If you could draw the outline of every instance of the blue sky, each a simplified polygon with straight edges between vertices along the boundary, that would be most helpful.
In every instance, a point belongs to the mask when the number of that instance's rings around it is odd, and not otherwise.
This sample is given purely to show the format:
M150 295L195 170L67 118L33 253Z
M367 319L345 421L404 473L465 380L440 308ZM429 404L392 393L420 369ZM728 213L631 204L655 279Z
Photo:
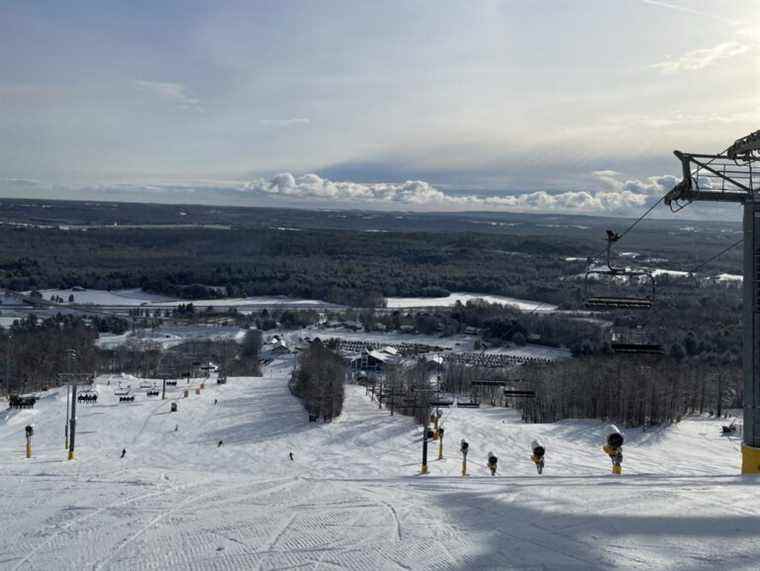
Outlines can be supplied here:
M760 126L760 0L453 0L176 2L46 2L25 0L0 4L0 195L119 198L126 195L159 201L192 201L193 196L204 202L446 210L489 209L626 214L640 209L670 185L679 168L671 150L718 151Z

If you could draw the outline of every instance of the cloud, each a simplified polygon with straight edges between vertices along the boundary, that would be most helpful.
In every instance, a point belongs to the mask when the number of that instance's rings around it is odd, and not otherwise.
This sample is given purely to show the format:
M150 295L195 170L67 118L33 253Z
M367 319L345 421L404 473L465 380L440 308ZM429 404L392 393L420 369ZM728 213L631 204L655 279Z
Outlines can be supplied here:
M558 193L542 191L502 196L460 195L443 192L426 181L414 180L398 183L362 183L347 181L338 182L323 178L315 174L294 175L288 172L279 174L269 180L258 179L245 185L241 190L289 199L297 199L350 203L359 207L381 206L420 209L478 210L491 209L522 211L552 211L574 213L629 214L651 203L673 187L678 179L669 175L648 178L644 180L627 180L617 171L605 170L592 173L599 186L598 190L569 191Z
M164 82L137 80L133 82L134 87L140 91L148 93L171 105L181 110L202 111L201 102L200 100L189 95L184 84L172 82Z
M671 175L655 176L649 177L645 180L631 179L624 180L622 174L611 170L602 170L591 173L607 191L613 193L628 193L648 197L659 197L673 188L680 180L676 177Z
M259 123L264 126L281 127L290 127L300 125L309 125L311 122L309 118L288 118L286 119L263 119L259 120Z
M729 41L717 45L711 48L706 48L694 50L686 53L676 58L669 58L662 62L650 66L664 73L674 73L686 71L699 71L726 59L742 55L750 50L750 45L734 41Z

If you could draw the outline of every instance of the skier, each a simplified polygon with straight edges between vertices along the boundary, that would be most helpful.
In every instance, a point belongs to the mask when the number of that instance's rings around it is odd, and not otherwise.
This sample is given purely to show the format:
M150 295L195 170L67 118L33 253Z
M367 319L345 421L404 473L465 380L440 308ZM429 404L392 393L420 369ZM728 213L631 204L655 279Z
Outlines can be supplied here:
M489 452L488 457L488 467L491 471L491 475L494 476L496 472L498 459L497 458L493 453L494 452Z
M126 453L126 448L124 448L121 453L121 458L123 459L125 457Z
M218 404L217 403L217 399L214 399L214 405Z
M292 461L294 461L294 456L292 452L293 451L289 452L289 459Z
M177 432L178 430L178 424L176 424L175 427L174 431Z
M218 447L222 447L223 446L223 442L221 439L218 443Z
M536 464L538 475L542 474L544 463L545 449L537 440L533 440L531 444L532 453L531 460Z

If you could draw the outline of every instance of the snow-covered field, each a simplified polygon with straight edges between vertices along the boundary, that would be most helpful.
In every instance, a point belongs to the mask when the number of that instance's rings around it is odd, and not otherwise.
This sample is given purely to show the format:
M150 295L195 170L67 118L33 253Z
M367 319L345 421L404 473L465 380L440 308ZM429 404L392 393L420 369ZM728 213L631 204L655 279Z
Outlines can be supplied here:
M387 307L391 309L398 309L424 307L446 307L453 306L458 301L465 304L469 301L480 300L495 304L508 305L524 311L553 311L557 309L557 306L545 303L503 296L493 295L462 293L452 293L448 296L444 297L423 298L407 297L386 297Z
M48 289L40 291L44 299L49 301L54 295L63 298L65 304L68 304L70 296L74 295L74 303L78 304L99 305L108 305L137 306L170 300L170 297L148 293L140 289L113 290L112 291L89 289L81 291L76 291L72 289Z
M226 386L213 384L185 399L172 389L167 400L149 400L140 392L133 404L118 404L112 395L116 382L98 385L99 404L78 409L77 461L66 461L63 444L64 394L58 390L47 393L34 409L0 413L0 567L4 569L571 569L755 569L760 558L760 480L738 476L739 441L720 437L718 420L690 419L674 427L627 433L623 476L612 476L600 445L607 428L599 422L574 421L545 425L523 425L509 409L446 409L444 460L439 461L435 444L430 447L430 475L419 477L420 431L409 418L388 415L367 398L360 387L348 386L344 414L331 425L309 425L299 402L287 393L288 362L277 362L260 378L232 378ZM529 459L529 443L537 437L547 446L547 467L540 477ZM469 478L461 478L457 445L462 437L470 442ZM35 423L34 458L24 460L24 425ZM490 449L499 457L500 473L491 478L482 462ZM170 402L178 402L179 412L169 413Z
M41 291L44 299L49 300L55 295L63 298L64 304L68 304L70 296L74 295L74 303L79 304L110 306L122 306L175 307L181 304L193 303L197 307L236 306L280 306L314 308L339 306L318 300L294 298L282 296L257 296L253 297L191 300L177 299L161 295L149 293L139 289L116 290L112 291L89 289L78 291L71 289L47 289Z

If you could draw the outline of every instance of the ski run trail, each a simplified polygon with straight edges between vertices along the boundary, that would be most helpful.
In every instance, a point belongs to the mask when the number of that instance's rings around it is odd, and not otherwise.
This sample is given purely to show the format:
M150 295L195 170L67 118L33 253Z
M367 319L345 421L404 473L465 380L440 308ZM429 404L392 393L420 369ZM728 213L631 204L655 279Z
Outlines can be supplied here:
M720 436L720 421L695 418L670 427L627 431L622 476L614 476L601 448L608 426L589 420L540 425L522 424L512 409L445 409L445 459L438 461L438 443L430 442L430 474L420 477L421 431L411 419L380 410L360 386L348 385L343 415L330 424L310 425L300 402L289 394L287 384L293 361L275 361L260 378L230 378L225 386L211 381L197 396L192 383L189 398L182 398L183 384L169 388L166 401L147 397L138 380L131 379L135 403L119 403L114 394L119 377L98 378L99 402L93 406L79 405L76 460L67 462L64 447L65 390L46 391L33 409L0 411L0 569L367 569L760 569L760 480L739 476L739 439ZM530 442L537 437L547 447L546 468L540 477L530 459ZM470 442L469 477L462 478L458 444L463 437ZM33 458L24 459L24 426L34 423ZM499 472L492 478L484 464L489 450L499 456Z

